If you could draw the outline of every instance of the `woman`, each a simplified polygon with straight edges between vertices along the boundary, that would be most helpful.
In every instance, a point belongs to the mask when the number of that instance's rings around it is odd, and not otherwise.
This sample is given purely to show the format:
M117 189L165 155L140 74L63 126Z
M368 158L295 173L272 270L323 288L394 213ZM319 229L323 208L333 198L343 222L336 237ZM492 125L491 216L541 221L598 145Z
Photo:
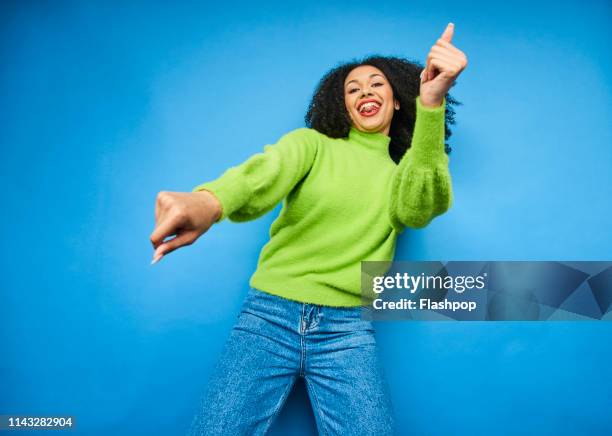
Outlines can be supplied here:
M280 410L298 376L304 378L320 434L386 435L395 433L394 416L384 372L378 360L373 325L361 317L360 260L392 260L397 236L406 226L422 227L449 208L453 199L444 140L451 135L447 125L453 123L452 98L446 94L467 63L465 55L451 44L453 26L451 22L431 50L425 67L398 58L375 56L334 68L320 81L306 116L307 127L293 130L240 165L227 170L218 179L196 186L191 193L160 192L156 204L156 228L150 238L155 248L153 263L177 248L191 244L213 224L227 218L236 222L255 219L274 208L282 199L284 207L270 228L270 240L263 248L242 309L211 378L198 413L191 426L190 434L265 434Z

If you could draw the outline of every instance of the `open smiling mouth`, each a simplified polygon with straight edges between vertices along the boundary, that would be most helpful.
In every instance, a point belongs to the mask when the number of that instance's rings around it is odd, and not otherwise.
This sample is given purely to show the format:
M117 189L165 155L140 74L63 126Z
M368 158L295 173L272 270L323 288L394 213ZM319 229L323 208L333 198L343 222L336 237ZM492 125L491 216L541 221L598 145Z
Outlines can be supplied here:
M376 115L379 111L381 106L379 103L375 102L366 102L359 107L359 114L365 117L370 117Z

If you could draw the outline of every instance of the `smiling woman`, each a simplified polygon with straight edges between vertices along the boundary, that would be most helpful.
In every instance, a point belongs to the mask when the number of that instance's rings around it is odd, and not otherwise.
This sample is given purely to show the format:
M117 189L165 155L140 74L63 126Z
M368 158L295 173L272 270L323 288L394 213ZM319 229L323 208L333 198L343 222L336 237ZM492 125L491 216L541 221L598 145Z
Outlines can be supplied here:
M417 96L424 109L440 108L444 102L444 139L448 140L452 134L450 127L454 122L455 113L454 106L461 104L445 91L442 98L426 97L422 94L423 80L420 75L426 69L417 62L397 57L373 55L363 59L341 64L332 69L320 80L305 117L306 125L332 138L347 137L351 127L367 133L379 132L390 137L389 155L397 164L411 145L417 114ZM368 113L359 106L369 101L378 108ZM448 153L452 150L447 143L444 150Z
M399 102L394 98L392 89L382 71L370 65L362 65L352 70L346 79L345 90L345 104L353 125L363 132L379 132L388 136L394 110L400 110ZM367 95L363 99L362 95Z
M452 206L452 188L444 142L449 136L454 113L448 104L456 103L447 93L462 61L445 52L443 63L433 56L425 68L401 58L375 56L338 66L325 75L317 87L305 118L307 127L295 129L244 162L225 171L219 178L197 185L191 193L159 193L156 210L157 227L152 236L156 259L180 246L192 243L214 223L227 219L236 222L252 220L268 212L283 200L283 208L270 229L270 240L263 247L238 321L232 330L191 427L191 434L264 434L276 417L298 376L305 380L320 434L394 435L395 431L394 415L382 366L378 358L372 323L361 318L361 262L371 260L390 261L394 256L397 236L406 227L422 227ZM174 234L178 236L168 242L163 239Z

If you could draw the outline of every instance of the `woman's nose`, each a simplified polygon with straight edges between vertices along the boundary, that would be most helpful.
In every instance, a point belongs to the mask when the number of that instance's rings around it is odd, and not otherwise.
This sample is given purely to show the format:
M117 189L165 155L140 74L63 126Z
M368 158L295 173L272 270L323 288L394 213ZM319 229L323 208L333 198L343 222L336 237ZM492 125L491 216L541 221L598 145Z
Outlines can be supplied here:
M372 94L370 89L369 87L367 88L363 88L362 94L365 96L366 95L370 95Z

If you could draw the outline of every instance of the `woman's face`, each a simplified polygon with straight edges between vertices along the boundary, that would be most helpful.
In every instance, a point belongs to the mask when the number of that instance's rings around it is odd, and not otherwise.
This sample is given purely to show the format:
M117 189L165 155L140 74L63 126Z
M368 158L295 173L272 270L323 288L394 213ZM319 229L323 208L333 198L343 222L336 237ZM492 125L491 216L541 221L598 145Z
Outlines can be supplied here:
M399 102L394 98L391 86L382 71L375 67L368 65L364 65L355 68L348 75L344 83L345 105L354 127L361 131L370 133L379 132L388 135L395 108L399 110Z

